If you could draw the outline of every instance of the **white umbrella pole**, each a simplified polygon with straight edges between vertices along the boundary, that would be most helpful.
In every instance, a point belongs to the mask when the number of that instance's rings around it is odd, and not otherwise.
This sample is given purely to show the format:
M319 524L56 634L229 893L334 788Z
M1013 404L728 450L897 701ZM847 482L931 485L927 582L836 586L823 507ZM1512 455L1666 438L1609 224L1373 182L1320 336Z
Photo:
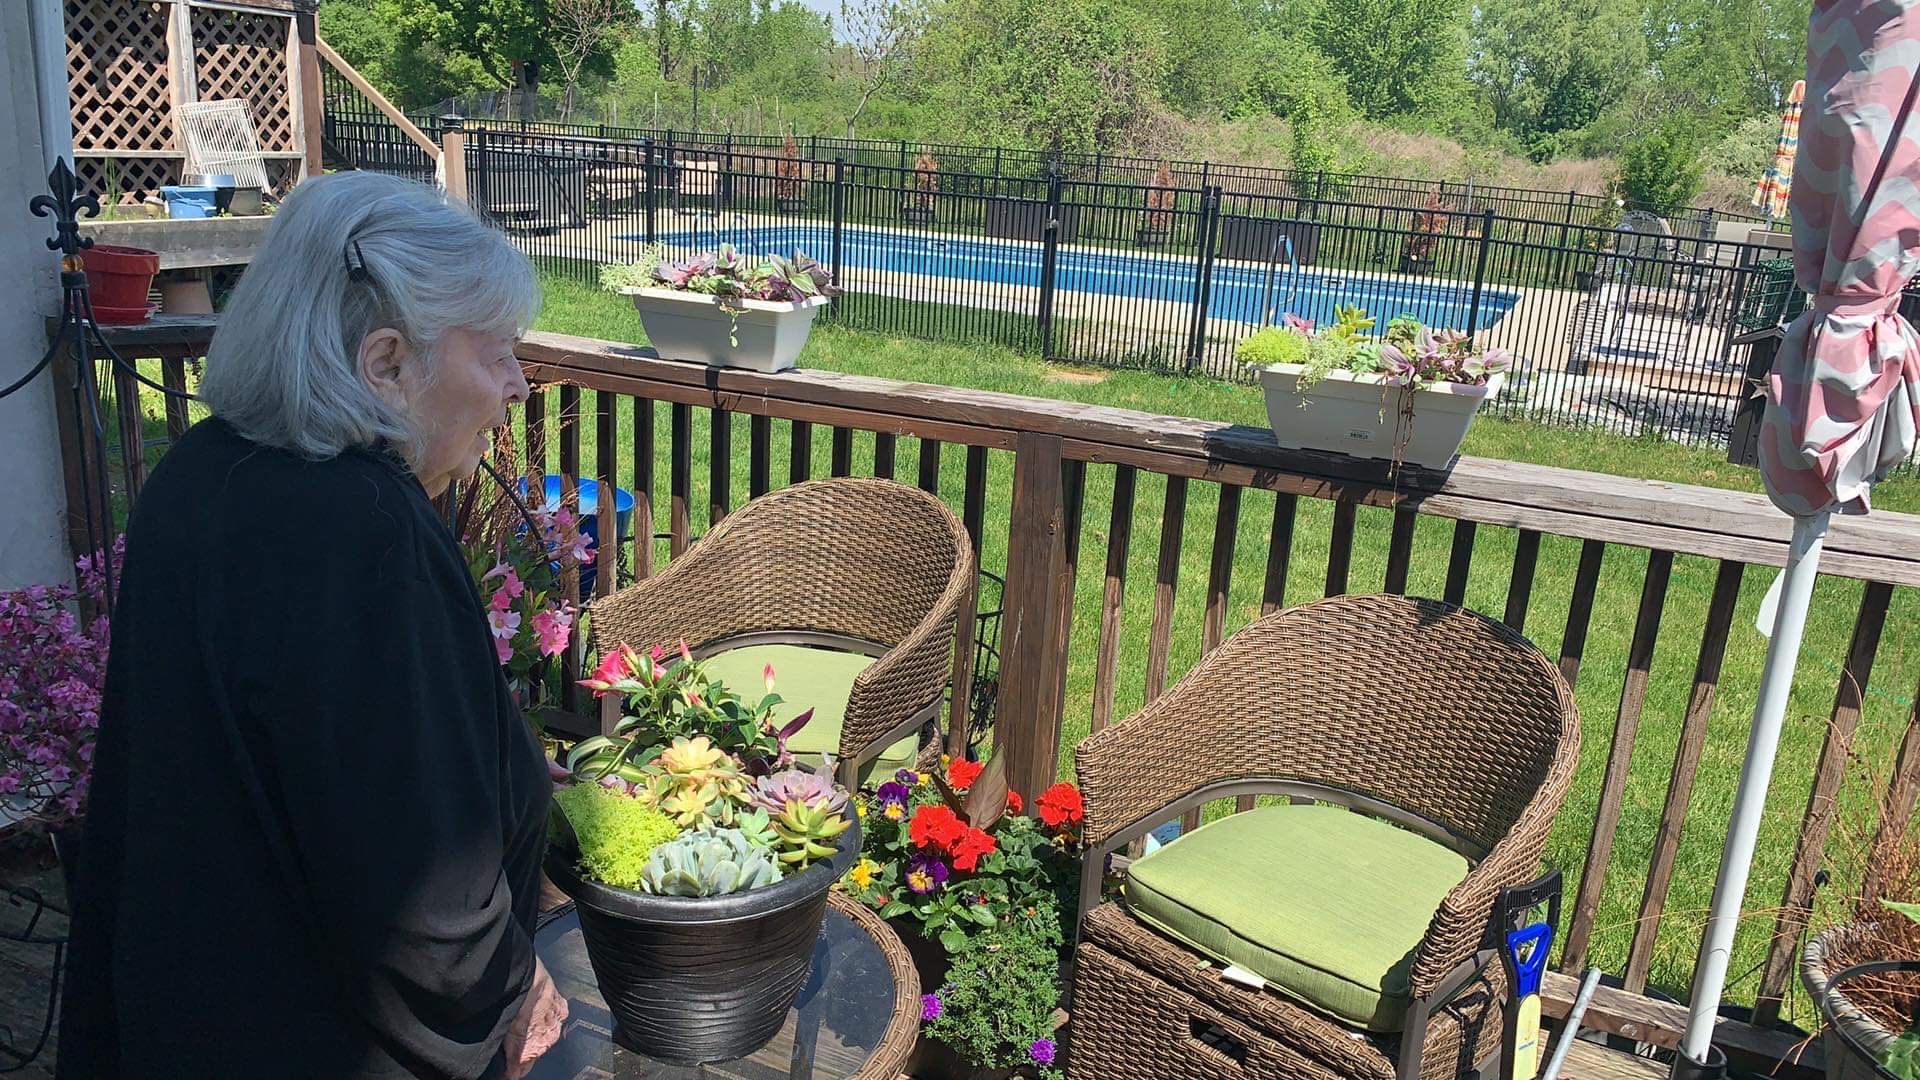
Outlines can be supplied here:
M1688 1027L1680 1047L1685 1057L1696 1063L1705 1063L1724 986L1731 950L1747 886L1768 789L1829 518L1827 512L1796 519L1787 563L1778 586L1778 597L1745 759L1740 775L1719 873L1693 982Z

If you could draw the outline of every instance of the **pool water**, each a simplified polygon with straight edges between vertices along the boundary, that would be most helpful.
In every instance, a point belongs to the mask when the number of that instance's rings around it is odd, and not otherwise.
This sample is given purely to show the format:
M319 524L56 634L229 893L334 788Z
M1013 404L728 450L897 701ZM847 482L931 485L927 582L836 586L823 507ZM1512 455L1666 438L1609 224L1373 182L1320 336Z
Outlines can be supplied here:
M1325 325L1333 321L1336 306L1358 306L1383 320L1406 313L1431 326L1465 329L1472 301L1471 288L1449 283L1403 279L1280 264L1270 279L1267 265L1216 260L1206 301L1209 317L1258 325L1287 313ZM858 289L860 270L910 273L1033 288L1039 287L1042 255L1040 244L995 240L951 239L849 226L842 231L841 256L849 287ZM1195 300L1197 256L1149 256L1063 245L1057 252L1056 288L1138 300L1192 304ZM724 241L752 254L804 252L826 261L831 255L831 228L825 224L781 224L667 232L658 237L674 252L709 249ZM1482 289L1477 324L1482 331L1499 321L1519 301L1516 293Z

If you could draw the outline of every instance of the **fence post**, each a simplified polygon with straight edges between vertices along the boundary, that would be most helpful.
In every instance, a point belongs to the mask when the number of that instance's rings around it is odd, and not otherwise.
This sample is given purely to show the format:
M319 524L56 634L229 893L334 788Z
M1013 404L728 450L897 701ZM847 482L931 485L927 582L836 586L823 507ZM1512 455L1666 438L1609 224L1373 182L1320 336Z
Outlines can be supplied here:
M1210 283L1217 237L1220 209L1220 188L1211 185L1202 187L1200 214L1197 230L1199 243L1198 259L1196 270L1194 311L1189 330L1184 365L1185 371L1190 372L1201 362L1208 316L1207 311L1210 300Z
M1467 326L1465 331L1470 339L1477 331L1477 322L1489 258L1491 229L1494 218L1493 210L1489 207L1482 214L1482 228Z
M1565 271L1570 239L1570 231L1576 208L1576 191L1569 189L1566 212L1562 224L1560 242L1554 256L1555 266L1550 279L1558 286Z
M834 162L833 180L830 267L833 283L837 285L840 279L845 205L845 155L837 155Z
M484 126L472 131L473 149L471 174L468 179L471 185L470 201L485 215L492 204L490 196L491 180L488 161L487 139L488 131Z
M659 171L656 164L654 141L645 137L642 141L643 157L644 199L644 227L646 241L650 244L654 243L656 238L656 192L659 185Z
M1034 795L1051 785L1056 777L1065 658L1060 647L1062 624L1069 616L1056 584L1066 572L1067 505L1063 471L1063 441L1059 436L1025 432L1017 437L1002 630L997 752L1006 754L1009 789L1026 794L1029 813L1035 804Z
M721 210L730 209L733 196L733 133L729 131L725 134L723 148L723 162L717 196Z
M1054 355L1052 330L1062 189L1061 176L1057 168L1049 168L1046 215L1043 225L1043 244L1038 311L1038 323L1042 358L1050 358Z
M442 183L448 195L470 202L469 194L466 147L467 136L459 117L448 116L441 134Z

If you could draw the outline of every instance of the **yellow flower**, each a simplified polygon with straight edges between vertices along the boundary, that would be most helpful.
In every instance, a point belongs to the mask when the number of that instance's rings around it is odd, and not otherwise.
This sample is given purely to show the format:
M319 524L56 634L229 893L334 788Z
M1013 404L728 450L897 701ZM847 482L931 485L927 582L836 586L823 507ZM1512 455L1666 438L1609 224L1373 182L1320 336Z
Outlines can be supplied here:
M906 813L906 808L903 803L893 802L887 802L882 813L890 820L897 821L904 820Z
M868 807L864 801L856 802L856 808L857 816L864 819L868 814Z
M943 767L947 766L951 764L951 755L943 753L940 757L940 762Z
M879 865L871 860L863 858L849 871L847 876L854 886L861 889L865 889L871 886L874 875L879 869Z
M924 784L930 782L930 773L923 771L918 773L919 783Z

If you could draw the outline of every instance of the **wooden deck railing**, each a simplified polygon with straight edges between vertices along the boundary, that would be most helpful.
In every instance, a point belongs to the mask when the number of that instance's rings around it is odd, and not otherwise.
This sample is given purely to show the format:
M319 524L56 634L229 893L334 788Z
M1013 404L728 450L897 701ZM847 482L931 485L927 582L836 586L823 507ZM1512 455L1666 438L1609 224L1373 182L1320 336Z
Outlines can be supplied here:
M1449 474L1408 473L1396 484L1352 460L1279 450L1263 429L1064 402L815 371L766 376L662 360L643 347L535 333L518 350L536 394L516 426L532 470L622 483L637 496L626 571L643 577L657 570L656 531L668 560L686 550L700 528L776 485L778 445L788 445L787 482L813 476L816 440L829 439L828 473L847 474L870 437L873 470L938 492L958 506L980 552L1004 552L1005 593L996 740L1016 789L1032 792L1059 776L1069 730L1082 730L1066 708L1069 668L1085 690L1086 729L1121 721L1136 693L1149 701L1194 660L1178 600L1188 517L1212 514L1198 630L1200 655L1218 645L1243 618L1283 607L1305 572L1325 595L1430 582L1450 602L1468 601L1545 640L1557 629L1559 668L1582 689L1589 749L1568 814L1593 816L1563 929L1562 973L1600 961L1622 974L1623 988L1601 992L1587 1020L1644 1041L1673 1046L1685 1012L1645 995L1662 933L1697 942L1698 913L1668 911L1687 821L1717 849L1725 807L1694 804L1699 770L1734 768L1745 740L1744 702L1709 731L1744 585L1751 596L1786 556L1790 522L1756 495L1465 457ZM1771 1028L1787 993L1868 695L1899 697L1869 681L1884 638L1910 674L1920 583L1920 517L1882 513L1834 521L1819 603L1850 605L1852 632L1811 779L1784 766L1774 781L1779 798L1805 810L1769 828L1768 841L1793 847L1782 897L1750 896L1775 928L1760 972L1756 1025L1723 1022L1720 1040L1739 1062L1769 1065L1795 1052L1795 1039ZM1633 754L1666 756L1669 744L1642 736L1651 685L1677 645L1692 671L1682 715L1658 718L1678 731L1658 812L1644 812L1628 794ZM1906 702L1868 747L1889 784L1877 842L1905 829L1920 788L1920 713ZM1625 954L1593 955L1602 912L1610 872L1642 880ZM1125 615L1145 602L1150 589L1142 688L1122 686L1122 655L1140 650ZM1505 551L1503 601L1473 591L1475 558ZM1625 635L1624 665L1583 673L1590 640ZM1418 559L1420 525L1435 518L1447 524L1443 560ZM1087 520L1089 477L1112 481L1107 520ZM178 356L194 348L184 330L165 343L148 330L141 355ZM1561 974L1548 983L1549 1013L1566 1009L1573 981ZM696 418L705 440L704 514L696 503ZM745 492L734 491L739 416L745 416ZM1160 492L1158 535L1135 536L1155 489ZM1237 553L1265 568L1257 583L1234 583ZM1090 660L1068 654L1076 626L1095 640ZM1562 622L1557 601L1536 584L1570 578ZM1368 532L1385 532L1384 566L1366 553ZM1700 626L1698 640L1670 641L1678 623ZM602 536L614 536L611 500L601 500ZM1081 572L1104 576L1076 605ZM1243 520L1249 506L1262 511L1271 498L1270 524ZM901 462L901 437L917 440L917 460ZM592 424L591 455L583 456L581 429ZM1755 669L1758 658L1742 652L1733 663Z

